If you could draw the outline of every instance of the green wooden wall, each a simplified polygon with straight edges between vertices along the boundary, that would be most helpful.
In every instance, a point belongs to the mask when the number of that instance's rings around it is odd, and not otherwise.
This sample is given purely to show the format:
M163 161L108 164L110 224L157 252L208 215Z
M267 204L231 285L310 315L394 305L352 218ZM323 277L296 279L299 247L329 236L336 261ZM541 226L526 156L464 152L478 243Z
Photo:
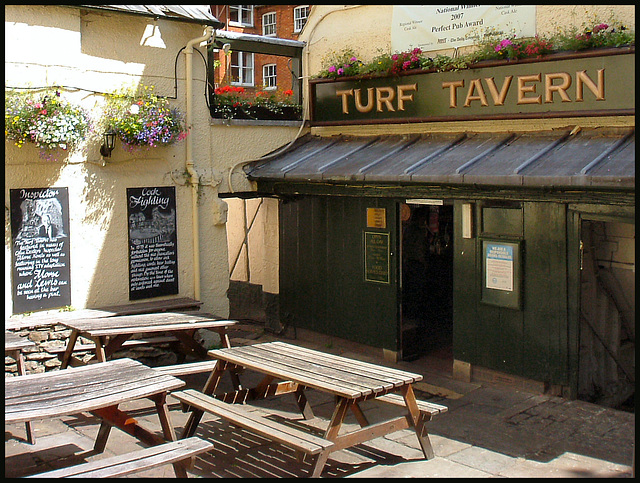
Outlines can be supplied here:
M397 297L397 224L396 201L388 199L330 196L305 196L280 204L280 315L283 322L299 327L394 351L398 350ZM364 272L364 231L390 234L390 279L388 284L365 281ZM386 229L366 228L366 210L373 207L386 209Z
M541 381L565 385L569 383L568 360L567 269L567 247L566 206L561 204L538 202L512 202L507 204L480 202L474 204L475 233L473 238L463 240L460 228L454 231L454 358L484 367ZM522 305L519 309L490 305L480 300L483 281L481 248L483 239L514 241L520 241L522 249ZM454 204L454 218L460 227L462 201Z

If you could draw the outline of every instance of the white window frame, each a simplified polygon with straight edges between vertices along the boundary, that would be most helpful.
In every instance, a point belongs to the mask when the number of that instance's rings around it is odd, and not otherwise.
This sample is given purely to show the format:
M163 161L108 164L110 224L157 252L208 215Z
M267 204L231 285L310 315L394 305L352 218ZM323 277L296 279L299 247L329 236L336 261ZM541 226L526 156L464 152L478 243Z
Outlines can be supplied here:
M277 33L276 12L269 12L262 15L262 35L265 36L276 37ZM272 32L267 32L267 30L271 30L272 28Z
M231 52L231 57L230 72L233 72L234 68L237 68L239 73L239 79L236 81L232 80L231 85L251 87L255 86L255 64L254 55L255 54L241 51ZM246 79L247 75L245 74L250 71L251 77L250 81ZM233 63L235 59L238 63Z
M254 5L229 5L229 24L231 25L245 27L253 27L254 23ZM238 17L238 20L231 20L231 13L232 11L237 13ZM244 21L245 17L245 13L246 15L247 21Z
M263 70L263 90L277 90L277 69L276 64L264 64L262 68ZM267 80L273 79L273 85L268 85Z
M295 7L293 11L294 21L294 28L292 32L297 33L301 32L308 18L309 12L309 5L300 5L302 6ZM303 18L301 15L302 12L305 12L306 14Z

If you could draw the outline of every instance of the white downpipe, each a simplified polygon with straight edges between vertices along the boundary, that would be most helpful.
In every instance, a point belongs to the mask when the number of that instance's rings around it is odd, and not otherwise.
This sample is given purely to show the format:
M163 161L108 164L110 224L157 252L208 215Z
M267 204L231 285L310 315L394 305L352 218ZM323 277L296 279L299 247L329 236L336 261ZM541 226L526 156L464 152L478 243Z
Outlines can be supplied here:
M203 36L192 40L188 42L184 51L185 55L186 108L185 120L188 133L186 140L186 146L185 167L190 177L191 182L192 200L192 228L193 250L194 276L194 298L199 301L201 296L200 273L200 255L199 232L198 197L199 185L199 176L194 167L193 156L192 120L193 116L193 104L192 93L193 71L192 59L194 46L210 39L214 33L213 27L207 26Z

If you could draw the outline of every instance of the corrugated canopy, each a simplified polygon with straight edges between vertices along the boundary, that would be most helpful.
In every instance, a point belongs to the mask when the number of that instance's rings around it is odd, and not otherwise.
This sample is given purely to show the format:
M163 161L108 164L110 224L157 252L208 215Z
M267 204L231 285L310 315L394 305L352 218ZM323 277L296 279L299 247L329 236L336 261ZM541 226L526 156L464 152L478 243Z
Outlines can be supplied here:
M124 13L134 14L157 18L162 18L213 26L215 28L222 28L225 24L211 14L209 5L74 5L78 7L92 9L109 10Z
M473 134L427 134L411 136L404 135L320 137L308 135L300 139L286 152L268 161L258 161L245 168L250 179L301 182L337 182L463 184L522 187L582 187L614 189L635 189L635 139L633 129L622 131L584 130L572 135L570 131L535 133Z

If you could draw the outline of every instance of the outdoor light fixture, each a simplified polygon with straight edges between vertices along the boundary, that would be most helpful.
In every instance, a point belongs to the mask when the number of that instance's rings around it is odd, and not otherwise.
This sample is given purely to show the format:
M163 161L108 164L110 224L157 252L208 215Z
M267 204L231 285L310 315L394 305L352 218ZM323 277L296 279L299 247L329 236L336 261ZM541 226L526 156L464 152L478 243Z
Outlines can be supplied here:
M103 134L103 143L100 149L100 152L103 157L110 157L112 150L114 149L116 133L112 130L109 130Z

